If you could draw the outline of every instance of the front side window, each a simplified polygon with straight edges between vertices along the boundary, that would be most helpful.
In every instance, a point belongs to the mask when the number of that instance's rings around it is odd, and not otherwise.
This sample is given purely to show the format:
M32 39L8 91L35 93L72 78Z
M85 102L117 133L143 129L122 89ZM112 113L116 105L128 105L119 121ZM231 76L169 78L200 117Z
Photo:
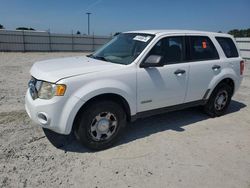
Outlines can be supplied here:
M219 56L217 51L214 45L210 39L208 37L204 36L190 36L190 60L197 61L219 59Z
M105 45L94 53L94 54L90 55L89 57L106 61L113 63L121 64L125 64L126 65L132 63L141 53L150 42L153 38L155 36L150 34L134 33L123 33L118 35Z
M229 58L238 57L239 55L236 47L234 43L231 38L223 37L216 37L216 39L222 48L227 58Z
M152 48L147 57L150 55L158 55L162 56L162 62L160 63L167 64L172 64L182 62L184 61L185 50L184 45L184 37L180 36L176 36L172 37L168 37L164 38L157 42L153 48Z

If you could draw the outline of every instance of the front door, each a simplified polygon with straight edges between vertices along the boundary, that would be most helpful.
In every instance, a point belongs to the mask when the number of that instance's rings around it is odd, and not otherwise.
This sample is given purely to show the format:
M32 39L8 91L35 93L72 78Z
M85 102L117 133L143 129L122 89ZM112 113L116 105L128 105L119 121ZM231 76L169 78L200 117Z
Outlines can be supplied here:
M189 63L184 63L185 57L185 43L184 36L171 36L162 39L158 41L154 47L152 48L147 56L152 55L160 55L163 57L162 62L165 66L160 67L138 68L137 77L137 111L140 112L171 106L183 103L184 102L187 88L189 69Z

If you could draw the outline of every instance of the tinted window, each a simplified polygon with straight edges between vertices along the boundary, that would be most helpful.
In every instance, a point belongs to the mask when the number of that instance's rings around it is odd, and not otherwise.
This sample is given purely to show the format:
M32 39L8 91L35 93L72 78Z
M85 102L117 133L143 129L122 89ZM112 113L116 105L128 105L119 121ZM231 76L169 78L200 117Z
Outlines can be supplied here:
M237 49L234 43L231 38L221 37L216 37L216 38L218 42L222 48L227 58L237 57L239 56L238 53Z
M214 45L211 40L207 37L203 36L191 36L190 39L190 59L193 60L207 60L218 59L219 57L218 53Z
M156 44L151 50L148 55L161 55L163 58L162 63L166 64L170 64L174 63L183 62L184 60L184 37L168 37L163 39L162 39L156 43Z

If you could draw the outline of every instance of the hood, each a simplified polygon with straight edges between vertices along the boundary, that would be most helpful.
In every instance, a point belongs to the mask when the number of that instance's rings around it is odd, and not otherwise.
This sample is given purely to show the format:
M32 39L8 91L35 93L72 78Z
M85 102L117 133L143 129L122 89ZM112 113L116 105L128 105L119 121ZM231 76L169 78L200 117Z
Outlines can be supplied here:
M80 57L74 57L55 59L47 60L38 62L33 65L30 71L31 75L37 79L55 83L56 82L61 79L74 76L103 71L114 69L115 69L124 65L111 63L86 57L87 56L84 56Z

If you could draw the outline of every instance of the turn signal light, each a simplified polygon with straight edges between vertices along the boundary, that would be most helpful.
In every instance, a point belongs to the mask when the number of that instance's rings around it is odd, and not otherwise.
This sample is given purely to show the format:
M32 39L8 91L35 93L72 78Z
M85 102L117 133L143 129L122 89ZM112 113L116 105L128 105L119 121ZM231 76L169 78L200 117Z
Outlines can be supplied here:
M63 96L65 93L66 89L66 85L60 84L58 85L56 85L56 89L55 94L57 96Z

